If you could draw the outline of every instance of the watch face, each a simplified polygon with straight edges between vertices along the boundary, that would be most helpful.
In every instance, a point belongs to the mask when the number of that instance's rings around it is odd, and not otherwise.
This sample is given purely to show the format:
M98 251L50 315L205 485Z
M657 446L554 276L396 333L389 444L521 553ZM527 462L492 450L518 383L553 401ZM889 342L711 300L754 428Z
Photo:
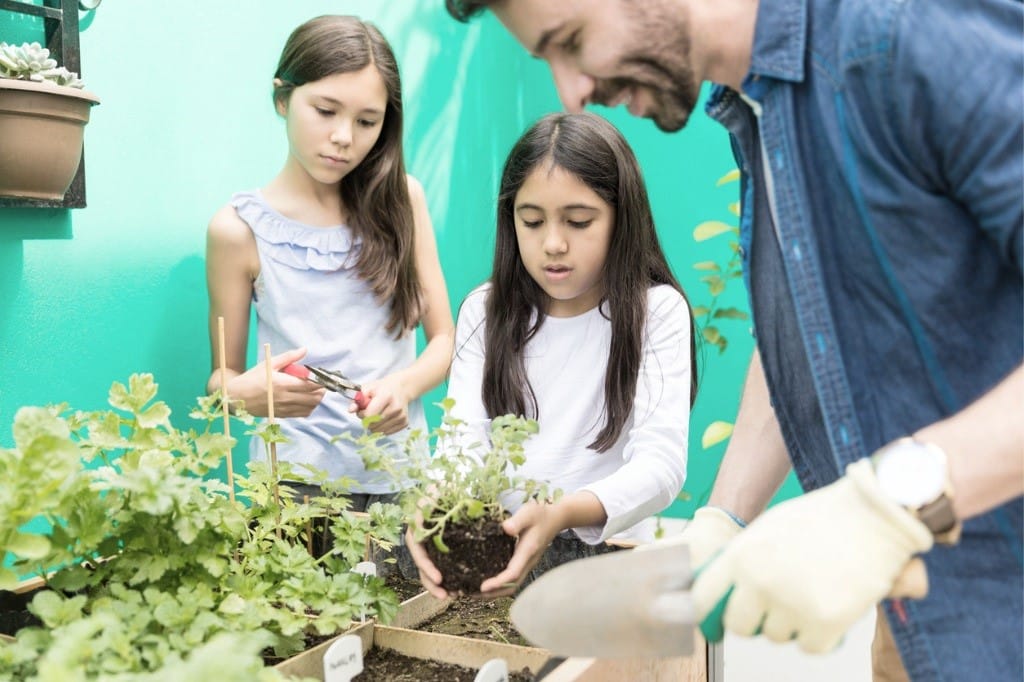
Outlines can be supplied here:
M947 474L945 456L941 450L907 439L901 439L890 444L877 453L875 464L875 473L880 485L885 493L898 503L909 508L918 508L935 500L944 492Z

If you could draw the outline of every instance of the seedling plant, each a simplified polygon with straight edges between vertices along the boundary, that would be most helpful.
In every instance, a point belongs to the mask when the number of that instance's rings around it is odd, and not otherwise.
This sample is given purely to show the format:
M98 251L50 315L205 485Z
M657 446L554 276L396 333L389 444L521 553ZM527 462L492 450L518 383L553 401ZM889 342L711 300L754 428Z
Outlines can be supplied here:
M381 471L405 483L401 503L415 540L423 544L443 575L443 587L453 592L476 593L483 579L500 571L511 557L516 541L504 533L499 524L507 517L506 503L517 497L521 500L548 500L550 496L547 484L514 475L514 471L525 462L523 442L538 431L537 421L511 415L499 416L490 421L489 430L476 429L452 415L454 400L447 398L439 404L444 412L441 423L429 436L414 434L406 443L403 457L396 457L393 450L383 447L377 434L368 433L357 440L367 469ZM436 453L430 456L431 443Z

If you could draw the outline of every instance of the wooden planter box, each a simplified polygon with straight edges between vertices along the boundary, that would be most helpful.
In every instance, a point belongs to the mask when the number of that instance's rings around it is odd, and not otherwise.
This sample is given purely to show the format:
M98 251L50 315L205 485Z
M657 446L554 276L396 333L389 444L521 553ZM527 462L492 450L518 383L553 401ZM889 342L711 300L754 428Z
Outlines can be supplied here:
M38 576L21 581L13 591L6 591L0 592L0 612L10 613L23 611L34 595L33 593L45 586L45 581ZM0 641L14 641L14 637L0 632ZM5 619L4 626L10 625L10 622Z
M405 601L400 604L398 613L393 621L389 626L397 628L414 629L447 609L453 603L451 598L439 600L428 593L424 592Z
M708 648L699 634L695 638L695 652L693 656L688 657L653 659L616 659L570 658L542 678L543 682L622 682L626 681L661 682L720 682L721 676L713 676L712 671L713 667L709 666Z
M723 682L721 645L708 645L698 631L695 635L694 654L688 657L657 659L615 659L569 658L541 678L545 682L622 682L628 680L648 682ZM425 593L404 602L392 628L415 628L447 610L452 603L452 599L438 600ZM515 647L531 649L550 657L550 651L535 647ZM463 637L453 637L458 640L470 639Z
M334 637L283 661L273 667L286 675L294 677L311 677L323 680L323 658L329 647L340 637L351 633L365 625L358 624L347 630L339 633ZM451 602L451 599L439 600L424 592L401 603L392 626L397 628L412 629L447 609Z
M370 622L356 626L333 638L276 665L276 669L287 677L308 677L323 680L323 656L337 638L346 634L358 634L363 641L364 654L373 646L383 647L411 657L426 658L476 669L492 658L504 658L512 671L526 668L537 674L552 657L548 650L442 634L417 631L413 629L448 609L452 599L439 600L424 592L403 602L392 626L383 626ZM619 682L636 680L646 682L722 682L722 645L708 647L698 632L695 644L695 653L692 657L663 659L614 659L568 658L542 677L543 682ZM38 577L22 582L13 594L27 594L46 584ZM11 637L0 635L0 641L14 641Z
M435 633L430 633L379 625L369 622L347 633L361 637L364 657L372 648L391 650L399 654L413 658L426 659L477 669L491 659L500 658L506 661L510 670L527 669L534 673L538 672L549 659L549 653L545 650ZM274 667L286 677L306 676L323 680L323 651L318 659L295 657Z
M479 639L412 630L449 608L452 599L439 600L424 593L403 602L392 626L384 626L368 623L342 634L358 634L363 640L364 655L372 646L381 646L413 658L426 658L469 668L478 668L492 658L505 658L510 670L530 669L536 675L553 656L545 649L507 644ZM633 680L647 682L721 682L721 673L715 674L716 667L711 661L712 651L697 633L694 656L660 659L614 659L568 658L541 678L545 682L620 682ZM323 680L323 656L337 638L333 638L274 667L287 677L310 677Z

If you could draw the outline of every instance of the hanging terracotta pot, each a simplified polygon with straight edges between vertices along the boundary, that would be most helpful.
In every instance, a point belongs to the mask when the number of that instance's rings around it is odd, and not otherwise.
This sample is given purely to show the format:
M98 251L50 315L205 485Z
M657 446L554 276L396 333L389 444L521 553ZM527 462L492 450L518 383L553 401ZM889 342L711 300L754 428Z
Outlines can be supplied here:
M82 156L84 127L89 119L91 107L101 101L94 94L79 89L42 82L0 78L0 196L21 198L61 200L75 175Z

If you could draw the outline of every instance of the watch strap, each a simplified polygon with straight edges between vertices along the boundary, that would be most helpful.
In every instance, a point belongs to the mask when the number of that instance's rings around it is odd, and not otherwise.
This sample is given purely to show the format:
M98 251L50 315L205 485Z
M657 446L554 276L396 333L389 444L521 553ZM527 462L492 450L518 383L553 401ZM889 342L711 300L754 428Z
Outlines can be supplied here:
M938 498L912 511L918 518L932 533L937 543L947 545L956 544L959 540L962 528L962 524L956 516L953 510L951 494L944 492Z
M962 522L957 517L954 511L952 502L954 495L949 472L949 462L948 455L936 444L909 437L905 437L897 440L902 441L911 441L916 445L928 449L941 455L941 459L945 464L945 483L942 492L934 499L918 507L903 507L929 529L936 543L946 545L954 545L959 541L962 529ZM885 449L888 445L876 451L876 455Z

